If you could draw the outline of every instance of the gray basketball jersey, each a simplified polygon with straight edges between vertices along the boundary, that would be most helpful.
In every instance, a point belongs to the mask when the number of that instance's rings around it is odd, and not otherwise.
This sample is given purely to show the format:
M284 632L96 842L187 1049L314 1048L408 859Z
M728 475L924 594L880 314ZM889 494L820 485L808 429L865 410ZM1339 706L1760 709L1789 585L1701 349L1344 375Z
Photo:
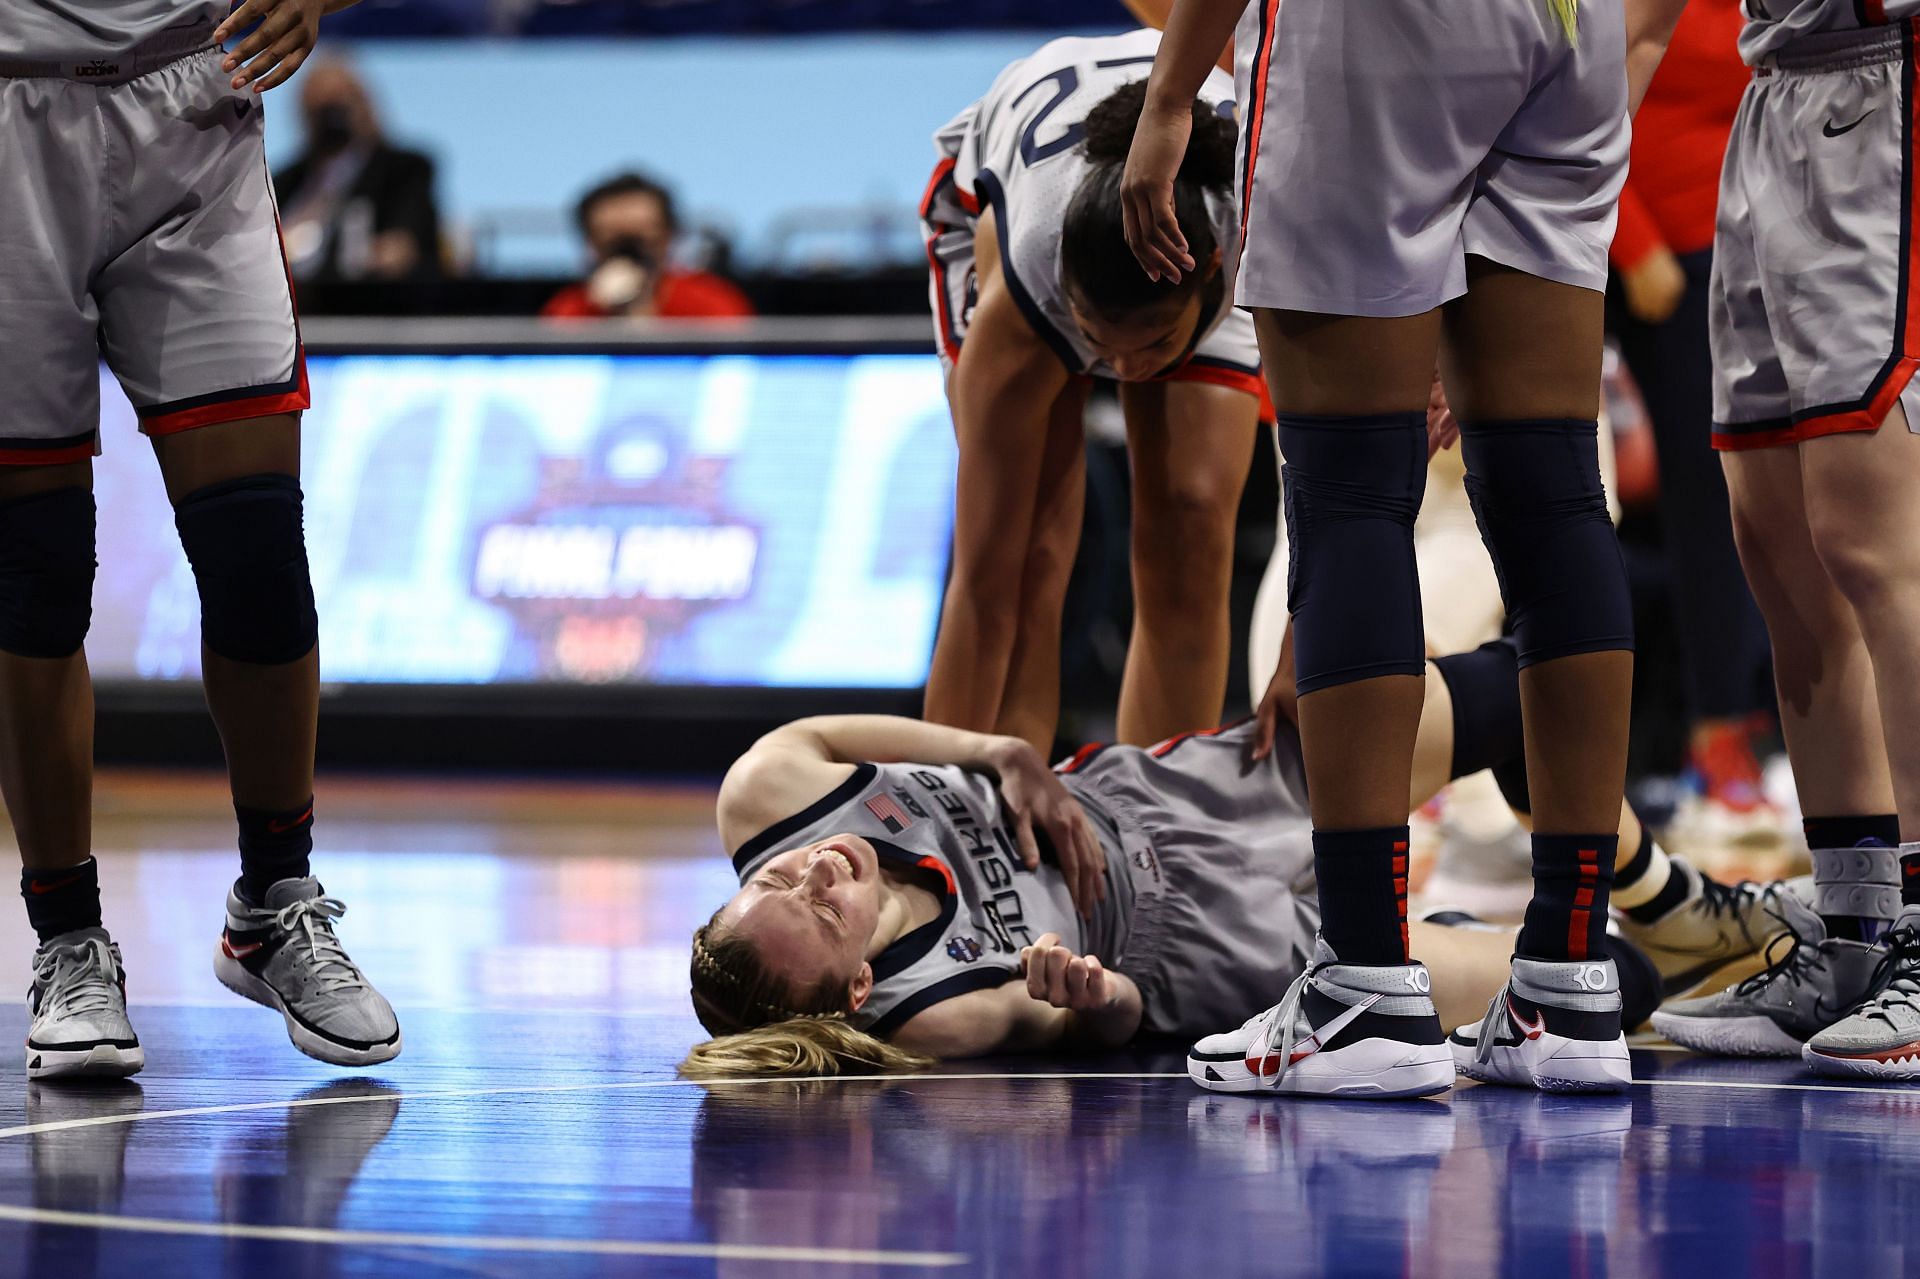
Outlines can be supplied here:
M1777 53L1806 36L1883 25L1920 14L1920 0L1742 0L1747 22L1740 38L1740 53L1748 65L1759 65L1768 55Z
M953 161L951 176L965 210L994 209L1003 277L1030 325L1073 371L1096 376L1114 376L1086 343L1067 306L1060 262L1061 233L1067 206L1091 167L1081 146L1087 113L1115 90L1150 73L1160 39L1158 31L1142 30L1119 36L1058 38L1004 69L984 97L961 112L934 135L938 154ZM1230 191L1209 199L1211 218L1227 276L1221 304L1194 350L1192 362L1252 372L1260 363L1251 317L1231 307L1239 221ZM1232 77L1217 68L1210 73L1198 97L1226 115L1234 112Z
M81 64L122 55L169 31L204 28L210 37L213 29L225 18L231 6L223 0L0 0L0 59Z
M1306 962L1318 921L1303 768L1296 738L1284 725L1272 757L1259 766L1246 764L1252 724L1181 736L1151 748L1090 746L1055 770L1088 814L1106 854L1108 895L1089 920L1077 915L1060 869L1045 848L1038 872L1024 870L992 779L954 767L863 764L836 790L740 847L733 861L743 883L777 853L844 833L864 836L893 866L927 870L943 888L941 917L895 942L874 961L875 989L854 1023L884 1037L932 1004L1019 977L1019 950L1047 932L1132 978L1142 993L1145 1031L1195 1035L1238 1023L1276 1000Z

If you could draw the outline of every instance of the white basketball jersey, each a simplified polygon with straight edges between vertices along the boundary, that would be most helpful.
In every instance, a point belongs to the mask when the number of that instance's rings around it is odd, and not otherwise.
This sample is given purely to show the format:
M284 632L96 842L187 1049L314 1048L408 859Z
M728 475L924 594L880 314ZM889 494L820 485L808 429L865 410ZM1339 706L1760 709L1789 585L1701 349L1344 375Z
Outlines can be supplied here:
M1747 22L1740 39L1741 57L1751 65L1758 65L1766 56L1778 52L1806 36L1881 26L1920 14L1920 0L1742 0Z
M1114 376L1083 339L1067 305L1061 267L1061 234L1067 207L1091 167L1081 146L1087 113L1115 90L1150 73L1161 37L1158 31L1142 30L1117 36L1057 38L1001 72L987 94L935 133L939 155L952 161L951 181L966 209L994 208L1004 279L1030 325L1074 371L1095 376ZM1259 357L1250 316L1231 307L1232 279L1228 278L1220 309L1211 317L1189 363L1214 363L1249 374L1259 368ZM1214 232L1227 272L1236 260L1240 221L1229 189L1209 199ZM1197 95L1228 116L1234 112L1232 77L1215 68Z

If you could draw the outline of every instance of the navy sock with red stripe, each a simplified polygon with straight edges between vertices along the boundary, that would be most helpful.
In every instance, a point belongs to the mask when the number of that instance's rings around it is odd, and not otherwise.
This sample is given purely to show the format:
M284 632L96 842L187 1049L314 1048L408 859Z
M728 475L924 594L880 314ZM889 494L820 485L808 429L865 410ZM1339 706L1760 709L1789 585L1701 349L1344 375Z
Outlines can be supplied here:
M1534 892L1515 948L1517 954L1548 961L1585 960L1603 956L1608 904L1618 846L1617 832L1604 835L1548 835L1536 833L1532 838Z
M301 808L283 811L255 809L234 804L238 825L242 872L237 888L241 897L256 907L264 904L268 889L282 880L304 878L310 875L310 856L312 848L313 803L311 799Z
M21 888L31 925L42 944L68 932L102 926L102 914L96 860L91 857L77 866L55 869L23 870Z
M1342 963L1386 965L1408 963L1407 886L1409 828L1404 826L1335 832L1314 831L1313 842L1323 938Z

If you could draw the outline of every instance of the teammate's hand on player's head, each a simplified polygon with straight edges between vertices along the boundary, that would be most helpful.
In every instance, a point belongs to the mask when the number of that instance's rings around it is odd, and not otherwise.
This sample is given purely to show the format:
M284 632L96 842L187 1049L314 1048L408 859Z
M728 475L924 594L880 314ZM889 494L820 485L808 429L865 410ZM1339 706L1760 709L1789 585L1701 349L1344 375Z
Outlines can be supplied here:
M1020 961L1030 996L1052 1006L1075 1011L1095 1011L1105 1008L1112 1000L1113 990L1106 971L1097 956L1076 956L1057 934L1048 933L1020 952Z
M1170 112L1156 110L1150 100L1141 115L1123 174L1121 193L1126 240L1137 261L1150 278L1176 284L1197 267L1180 228L1174 202L1174 183L1185 156L1192 129L1191 110L1186 107Z
M994 764L1002 800L1006 807L1024 865L1030 871L1038 871L1041 861L1035 827L1045 832L1054 849L1076 908L1083 915L1091 915L1095 904L1106 898L1104 853L1083 809L1057 776L1030 745L1010 738L997 754Z
M235 8L215 32L214 41L221 44L251 26L254 30L227 54L221 66L234 75L230 86L237 90L250 87L253 93L261 94L287 81L307 59L318 39L319 20L323 14L344 6L324 0L246 0Z

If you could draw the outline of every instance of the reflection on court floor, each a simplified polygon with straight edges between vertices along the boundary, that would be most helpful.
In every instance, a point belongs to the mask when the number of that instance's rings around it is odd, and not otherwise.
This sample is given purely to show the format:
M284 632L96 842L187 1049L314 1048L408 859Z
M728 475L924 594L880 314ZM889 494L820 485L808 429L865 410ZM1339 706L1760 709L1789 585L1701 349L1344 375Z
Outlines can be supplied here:
M1636 1087L1624 1098L1554 1098L1474 1086L1441 1101L1389 1106L1204 1095L1181 1078L1179 1055L1150 1049L1107 1057L963 1063L943 1075L890 1081L760 1082L705 1089L673 1080L672 1065L698 1030L684 1001L685 937L725 893L729 876L706 823L710 794L502 784L332 786L323 791L321 877L351 907L342 934L402 1011L406 1052L375 1072L338 1071L294 1053L276 1017L226 995L209 972L222 892L233 871L215 788L145 779L102 787L101 848L110 924L123 947L148 1071L113 1087L29 1086L11 1059L0 1070L0 1276L481 1276L962 1274L1024 1276L1807 1274L1855 1279L1920 1271L1920 1090L1827 1085L1788 1062L1721 1063L1663 1051L1635 1052ZM0 953L24 982L29 942L20 911L1 912ZM8 1006L0 1028L24 1034L24 1011Z

